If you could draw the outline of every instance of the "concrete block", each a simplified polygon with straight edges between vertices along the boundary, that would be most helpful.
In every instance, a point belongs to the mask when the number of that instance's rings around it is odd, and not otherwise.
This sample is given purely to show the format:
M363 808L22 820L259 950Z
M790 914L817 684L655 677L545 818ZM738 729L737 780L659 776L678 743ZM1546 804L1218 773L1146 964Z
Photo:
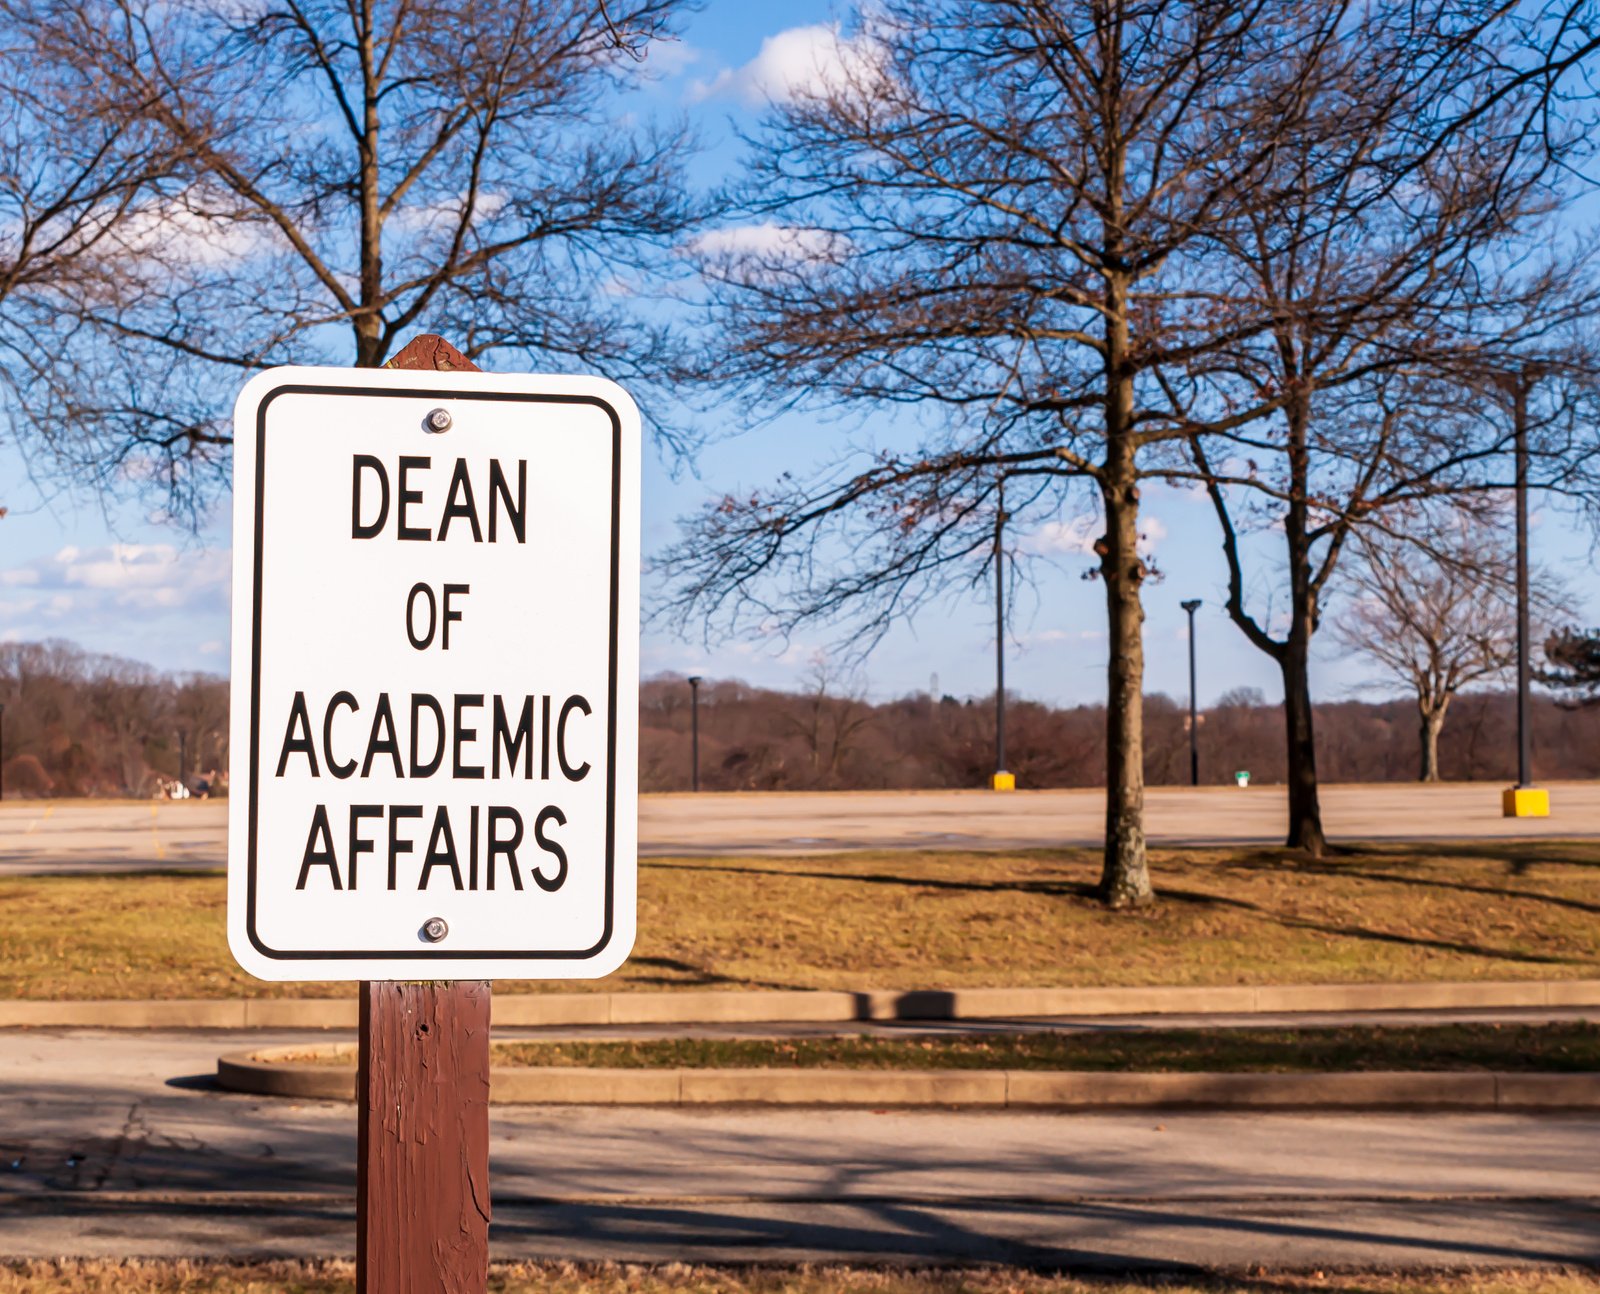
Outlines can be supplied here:
M1053 1003L1051 1014L1094 1016L1104 1015L1179 1014L1214 1012L1249 1012L1254 1010L1257 990L1252 986L1154 986L1150 987L1107 987L1063 989L1058 1003Z
M1004 1106L1006 1098L1006 1074L996 1071L874 1071L761 1069L683 1070L681 1089L683 1104L752 1103L787 1105L855 1105L878 1106L951 1105Z
M354 998L346 999L255 999L244 1002L244 1028L300 1028L355 1029L359 1023L359 1004Z
M230 1090L293 1098L354 1101L356 1092L356 1073L353 1066L300 1064L281 1058L304 1052L304 1048L275 1048L261 1051L232 1053L217 1058L217 1077L220 1085ZM354 1051L354 1044L345 1044L327 1049L336 1054Z
M1013 1072L1008 1075L1008 1102L1013 1105L1180 1107L1469 1108L1494 1108L1495 1076L1487 1074L1345 1073L1317 1074L1141 1073L1076 1074Z
M1377 984L1261 986L1257 991L1257 1010L1264 1012L1419 1010L1461 1008L1535 1007L1547 1004L1546 986L1541 981L1497 982L1492 981Z
M244 1027L245 1003L240 999L153 1001L144 1000L56 1001L0 1001L0 1027L59 1027L152 1029L213 1028L235 1029Z
M1570 981L1546 981L1543 986L1545 990L1545 1004L1552 1006L1600 1006L1600 980L1574 980Z
M496 1066L491 1069L490 1100L492 1104L566 1104L621 1105L676 1104L680 1101L681 1071L673 1069L610 1069L600 1068Z
M947 995L950 1005L949 1019L989 1019L1043 1017L1070 1013L1075 990L1052 988L977 988L950 990Z
M831 1022L870 1018L859 1013L865 1009L861 999L869 995L826 991L699 991L675 993L611 994L611 1024L664 1023L759 1023L783 1021Z
M168 1001L108 1002L82 1005L98 1007L96 1023L113 1028L243 1028L246 1002L242 1000L175 1000Z
M608 1024L611 1018L611 993L529 993L499 992L494 995L491 1006L491 1017L494 1025L512 1026L587 1025Z
M1104 1094L1108 1086L1107 1079L1124 1079L1129 1075L1082 1072L1043 1071L1010 1071L1005 1074L1007 1089L1007 1104L1011 1106L1054 1106L1058 1107L1091 1106L1105 1103Z
M1495 1075L1497 1086L1497 1104L1503 1108L1600 1108L1600 1073L1515 1073Z

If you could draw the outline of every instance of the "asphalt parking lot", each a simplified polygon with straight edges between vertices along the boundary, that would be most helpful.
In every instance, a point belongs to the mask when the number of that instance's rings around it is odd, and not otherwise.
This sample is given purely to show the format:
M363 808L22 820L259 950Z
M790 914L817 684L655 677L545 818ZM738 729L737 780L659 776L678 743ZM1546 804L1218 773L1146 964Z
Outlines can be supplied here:
M1005 793L978 791L650 794L640 800L641 854L798 854L867 849L975 849L1095 846L1102 842L1104 803L1101 791L1087 789ZM152 802L12 801L0 805L0 874L223 867L226 860L227 801ZM1584 838L1600 833L1600 783L1552 784L1552 814L1543 820L1502 818L1498 783L1339 785L1322 788L1325 822L1332 838L1351 840ZM1284 829L1284 791L1278 787L1151 788L1147 804L1149 840L1156 845L1278 844Z

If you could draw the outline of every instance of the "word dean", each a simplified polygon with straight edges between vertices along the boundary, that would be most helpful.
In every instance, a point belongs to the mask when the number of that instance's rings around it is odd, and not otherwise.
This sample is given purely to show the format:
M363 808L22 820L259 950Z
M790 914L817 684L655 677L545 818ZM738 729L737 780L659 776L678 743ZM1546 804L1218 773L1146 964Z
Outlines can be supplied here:
M389 467L373 455L357 454L352 459L351 537L368 540L384 534L393 514L395 537L410 541L447 541L453 524L458 535L469 531L475 543L500 540L502 512L515 543L526 543L527 461L516 462L516 487L514 493L508 475L498 459L490 459L486 476L480 474L476 489L467 459L456 458L441 504L428 487L440 484L430 456L399 456L392 478Z

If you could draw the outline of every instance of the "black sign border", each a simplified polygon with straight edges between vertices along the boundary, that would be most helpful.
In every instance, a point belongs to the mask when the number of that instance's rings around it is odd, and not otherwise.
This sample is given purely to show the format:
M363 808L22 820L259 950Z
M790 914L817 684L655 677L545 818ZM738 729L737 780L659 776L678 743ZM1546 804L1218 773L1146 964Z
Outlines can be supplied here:
M253 537L251 680L246 916L245 931L252 946L265 957L277 961L317 961L394 960L419 962L480 961L592 961L608 947L615 933L616 769L621 495L622 473L622 422L616 410L607 400L591 395L466 390L455 388L341 386L297 382L273 387L257 405ZM267 413L272 402L281 396L297 394L436 400L468 400L539 404L586 405L606 412L612 428L611 537L604 928L599 941L587 950L446 950L439 948L356 950L278 950L268 946L256 931L257 867L259 809L263 538Z

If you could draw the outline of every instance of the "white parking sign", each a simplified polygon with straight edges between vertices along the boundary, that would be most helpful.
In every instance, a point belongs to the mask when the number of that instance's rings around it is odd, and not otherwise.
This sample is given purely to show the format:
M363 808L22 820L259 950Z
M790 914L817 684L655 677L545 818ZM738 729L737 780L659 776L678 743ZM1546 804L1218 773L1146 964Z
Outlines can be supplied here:
M267 980L598 977L620 966L633 943L635 915L640 427L636 406L618 386L598 378L280 367L252 379L236 402L229 937L238 961Z

